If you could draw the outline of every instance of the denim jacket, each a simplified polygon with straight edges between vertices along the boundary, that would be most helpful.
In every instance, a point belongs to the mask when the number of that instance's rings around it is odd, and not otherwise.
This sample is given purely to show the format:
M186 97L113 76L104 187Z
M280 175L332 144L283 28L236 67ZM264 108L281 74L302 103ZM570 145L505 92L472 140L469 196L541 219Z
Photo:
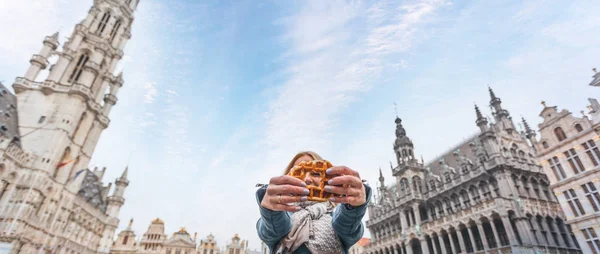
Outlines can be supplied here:
M348 249L352 246L363 236L364 230L364 226L362 220L365 214L371 198L371 189L368 185L364 185L366 193L366 203L358 207L352 207L346 204L341 204L336 207L332 215L332 226L341 241L344 254L348 253ZM259 237L269 248L271 253L275 253L278 247L280 240L288 234L292 228L291 219L291 212L281 211L273 211L269 209L263 208L260 204L266 192L267 186L262 186L256 193L256 197L259 207L261 216L256 225ZM294 251L294 253L311 253L306 246L302 245L301 247Z

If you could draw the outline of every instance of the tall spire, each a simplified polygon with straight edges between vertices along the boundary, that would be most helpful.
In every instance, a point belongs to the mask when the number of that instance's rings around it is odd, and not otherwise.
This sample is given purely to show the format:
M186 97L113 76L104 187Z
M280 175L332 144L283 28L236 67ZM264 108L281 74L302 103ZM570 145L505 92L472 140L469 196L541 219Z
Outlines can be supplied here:
M385 180L383 175L382 172L381 168L379 168L379 180L382 186L383 186L384 180Z
M396 139L394 143L394 151L397 157L398 163L399 165L414 161L414 156L413 149L414 147L412 142L406 135L406 131L402 125L402 120L397 116L395 120L396 126Z
M490 106L493 110L493 114L497 123L505 119L509 119L509 112L501 107L502 102L500 98L496 96L491 87L489 87L490 96L491 98L490 102Z
M127 230L132 230L133 218L131 218L127 228Z
M493 90L489 85L488 87L490 95L492 101L497 100L499 100L499 98L497 98Z
M486 131L488 126L488 122L487 118L483 117L483 116L480 110L476 104L475 105L475 109L477 118L476 121L477 126L481 129L482 132Z
M128 170L128 165L125 170L123 172L120 178L120 179L127 180Z

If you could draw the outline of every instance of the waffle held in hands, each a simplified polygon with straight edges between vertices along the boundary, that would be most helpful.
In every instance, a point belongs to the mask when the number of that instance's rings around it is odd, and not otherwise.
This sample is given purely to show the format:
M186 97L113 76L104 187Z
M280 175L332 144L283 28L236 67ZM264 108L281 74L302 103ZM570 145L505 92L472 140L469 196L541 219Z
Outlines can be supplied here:
M325 160L313 160L311 161L305 161L301 162L297 165L290 169L288 175L293 177L304 181L307 174L320 178L320 182L315 185L309 185L305 187L310 191L307 197L309 201L323 202L328 201L333 197L342 197L342 195L330 193L325 191L325 187L330 179L338 175L330 175L326 174L326 170L334 166L329 161Z

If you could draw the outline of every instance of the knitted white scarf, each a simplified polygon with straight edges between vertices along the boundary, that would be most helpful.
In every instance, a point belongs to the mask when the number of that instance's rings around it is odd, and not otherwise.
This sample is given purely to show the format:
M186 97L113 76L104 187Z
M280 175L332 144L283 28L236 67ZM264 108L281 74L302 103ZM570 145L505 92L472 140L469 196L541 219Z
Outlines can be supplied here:
M332 218L331 213L335 207L329 202L316 202L307 201L294 204L303 208L303 209L297 212L293 213L291 217L292 227L291 231L281 240L277 253L292 253L303 244L314 254L337 254L342 253L341 241L333 229L332 224Z

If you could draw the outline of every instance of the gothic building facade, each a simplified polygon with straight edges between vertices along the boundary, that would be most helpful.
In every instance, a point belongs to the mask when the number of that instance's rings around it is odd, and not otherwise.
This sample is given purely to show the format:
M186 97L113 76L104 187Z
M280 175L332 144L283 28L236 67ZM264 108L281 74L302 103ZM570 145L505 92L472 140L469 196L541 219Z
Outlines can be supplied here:
M584 253L600 253L600 147L600 103L595 99L589 98L590 103L588 115L581 111L581 117L574 116L571 112L564 110L559 112L555 106L546 106L544 102L544 107L540 114L544 121L539 126L539 142L533 134L529 137L537 152L538 162L542 165L548 176L554 192L566 215L567 222L572 226L575 235ZM534 134L527 125L527 132Z
M400 254L502 253L580 253L579 247L556 198L550 188L550 181L536 160L534 151L529 144L525 133L518 132L508 111L502 107L501 101L490 88L490 106L493 110L493 122L485 118L476 106L476 124L481 131L428 164L416 158L412 140L408 137L400 119L396 119L396 139L393 146L397 159L397 166L391 166L392 174L396 179L394 186L386 186L381 170L377 197L369 208L369 220L365 223L372 237L364 253L381 254L393 253Z
M109 115L112 107L116 104L118 91L124 84L122 73L114 74L118 62L123 56L123 49L130 38L134 12L140 0L95 0L86 17L77 25L69 38L59 50L59 33L44 38L41 51L31 58L29 68L23 77L18 77L13 85L14 95L4 87L0 87L0 171L0 253L108 253L112 244L114 233L119 223L118 215L124 202L124 192L129 183L126 169L114 184L103 185L103 176L107 168L88 170L88 164L101 134L109 125ZM57 58L56 63L49 63L50 57ZM47 75L41 72L47 69Z

